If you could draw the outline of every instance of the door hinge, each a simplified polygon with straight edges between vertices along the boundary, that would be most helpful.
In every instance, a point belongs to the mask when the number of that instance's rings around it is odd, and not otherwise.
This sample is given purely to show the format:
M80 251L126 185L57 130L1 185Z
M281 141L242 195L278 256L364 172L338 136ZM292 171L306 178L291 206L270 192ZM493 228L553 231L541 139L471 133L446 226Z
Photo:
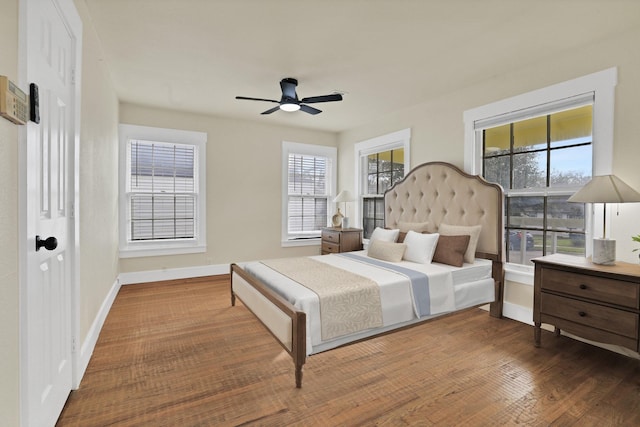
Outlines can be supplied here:
M76 84L76 72L75 68L71 68L70 77L72 86Z

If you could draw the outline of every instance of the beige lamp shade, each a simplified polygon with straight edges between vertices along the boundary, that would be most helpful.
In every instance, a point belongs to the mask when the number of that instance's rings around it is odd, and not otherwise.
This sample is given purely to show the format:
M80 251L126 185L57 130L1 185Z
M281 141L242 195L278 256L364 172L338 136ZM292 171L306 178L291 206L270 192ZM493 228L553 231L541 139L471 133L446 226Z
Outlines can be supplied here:
M635 190L619 178L614 175L593 176L592 180L567 200L570 202L596 203L619 203L640 202L640 194Z
M592 261L597 264L611 265L615 263L615 240L606 239L606 203L621 203L640 202L640 194L623 181L614 175L604 175L600 176L595 176L581 189L568 199L569 202L596 203L604 203L603 222L603 236L601 239L593 238L593 250Z
M333 200L333 202L340 203L352 202L356 200L355 199L349 190L342 190Z

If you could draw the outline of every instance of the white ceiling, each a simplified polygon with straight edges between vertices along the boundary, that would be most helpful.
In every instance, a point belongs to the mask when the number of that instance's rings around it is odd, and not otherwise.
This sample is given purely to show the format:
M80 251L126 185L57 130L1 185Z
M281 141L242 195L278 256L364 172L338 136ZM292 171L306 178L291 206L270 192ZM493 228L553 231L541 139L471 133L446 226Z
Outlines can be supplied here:
M165 108L333 131L339 131L374 121L388 113L482 81L507 71L521 68L640 25L640 0L235 0L85 0L102 47L120 101ZM266 102L236 100L235 95L280 99L279 81L285 76L299 79L298 96L303 97L329 94L337 91L345 93L343 102L313 104L324 112L314 117L303 112L288 113L281 111L265 116L259 114L274 105Z

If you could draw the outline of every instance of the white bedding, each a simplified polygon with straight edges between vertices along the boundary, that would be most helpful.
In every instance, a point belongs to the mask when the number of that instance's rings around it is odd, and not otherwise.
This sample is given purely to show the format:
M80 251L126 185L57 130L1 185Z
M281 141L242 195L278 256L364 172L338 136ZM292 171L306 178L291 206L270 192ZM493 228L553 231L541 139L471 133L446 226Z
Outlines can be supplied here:
M243 269L261 280L297 308L307 313L307 355L330 349L354 340L359 339L442 314L493 301L494 297L494 282L491 276L491 261L479 259L473 264L466 264L462 267L455 267L437 263L429 264L421 264L405 261L393 264L430 274L430 287L437 283L437 288L432 290L431 311L432 315L419 319L416 314L412 296L411 284L408 278L397 273L348 259L337 254L311 257L317 260L342 268L371 279L379 283L383 318L383 328L364 331L322 342L321 337L320 311L317 294L305 287L281 275L258 261L239 264ZM353 253L366 258L366 250ZM439 277L435 282L432 277Z

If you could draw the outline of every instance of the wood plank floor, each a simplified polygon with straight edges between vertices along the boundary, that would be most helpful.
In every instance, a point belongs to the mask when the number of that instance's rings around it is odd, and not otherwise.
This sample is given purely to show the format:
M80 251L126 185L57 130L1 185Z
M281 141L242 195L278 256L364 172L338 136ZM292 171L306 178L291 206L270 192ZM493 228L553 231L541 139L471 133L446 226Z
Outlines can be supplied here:
M542 348L533 348L533 327L507 319L495 319L477 308L374 339L309 357L305 366L302 389L295 389L293 364L288 356L244 306L230 307L227 279L134 285L122 288L108 316L80 388L71 394L57 425L62 426L324 426L403 426L548 425L577 426L640 425L640 361L543 331Z

